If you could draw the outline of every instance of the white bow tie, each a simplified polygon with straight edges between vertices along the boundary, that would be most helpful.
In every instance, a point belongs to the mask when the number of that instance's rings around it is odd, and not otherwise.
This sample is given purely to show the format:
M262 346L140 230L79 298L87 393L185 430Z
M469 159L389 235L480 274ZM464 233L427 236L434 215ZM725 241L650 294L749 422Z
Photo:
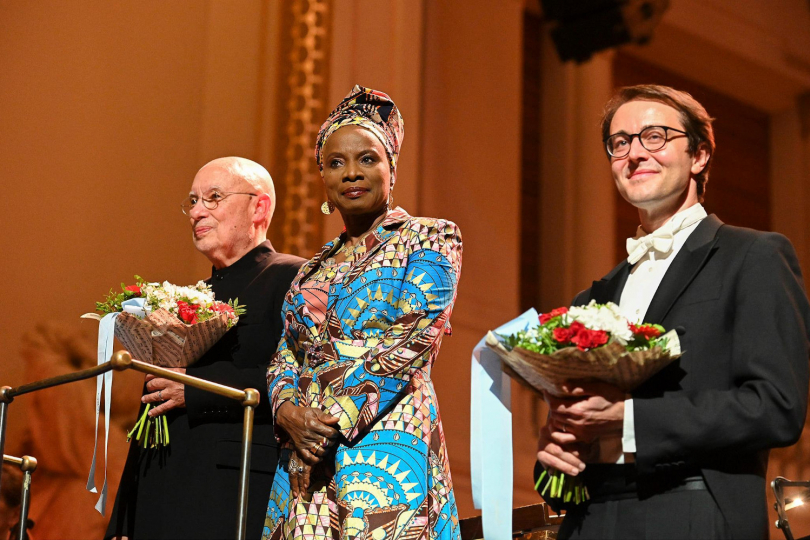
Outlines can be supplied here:
M674 241L674 235L672 231L661 228L651 234L638 238L628 238L626 242L626 247L628 254L628 262L635 265L651 248L662 254L668 254L672 249Z
M705 211L693 211L681 216L674 218L669 222L652 233L638 238L628 238L626 242L626 248L629 256L627 260L631 264L635 264L651 249L663 255L669 254L672 250L674 242L674 235L678 232L689 227L702 220L706 215Z

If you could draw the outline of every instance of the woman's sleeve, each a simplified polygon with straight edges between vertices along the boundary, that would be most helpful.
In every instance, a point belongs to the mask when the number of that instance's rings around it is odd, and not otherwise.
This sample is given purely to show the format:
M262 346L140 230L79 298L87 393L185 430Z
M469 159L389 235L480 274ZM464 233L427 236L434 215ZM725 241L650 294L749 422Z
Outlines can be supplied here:
M267 373L267 382L268 394L275 419L278 410L282 404L289 401L297 406L296 389L299 377L299 363L297 357L297 350L293 309L296 308L286 301L284 301L283 312L285 317L284 330L277 350L271 360Z
M405 272L399 297L394 303L397 317L375 345L355 360L343 373L339 380L333 380L321 404L325 411L339 418L339 429L347 440L352 441L382 414L401 399L415 373L429 368L438 352L443 335L450 330L449 319L455 299L461 266L462 243L460 232L454 223L443 220L411 220L401 239L408 255L407 266L398 270Z

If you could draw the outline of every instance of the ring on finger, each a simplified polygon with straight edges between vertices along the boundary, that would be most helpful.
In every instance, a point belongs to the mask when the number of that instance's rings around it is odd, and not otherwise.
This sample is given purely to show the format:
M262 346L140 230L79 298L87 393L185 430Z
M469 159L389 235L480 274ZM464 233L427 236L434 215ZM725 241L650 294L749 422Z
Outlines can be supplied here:
M297 468L297 471L299 474L303 472L304 469L303 466L299 465Z
M320 441L320 446L324 449L326 449L327 448L329 444L329 440L325 437L324 436L321 442Z
M162 389L158 391L158 399L162 401Z

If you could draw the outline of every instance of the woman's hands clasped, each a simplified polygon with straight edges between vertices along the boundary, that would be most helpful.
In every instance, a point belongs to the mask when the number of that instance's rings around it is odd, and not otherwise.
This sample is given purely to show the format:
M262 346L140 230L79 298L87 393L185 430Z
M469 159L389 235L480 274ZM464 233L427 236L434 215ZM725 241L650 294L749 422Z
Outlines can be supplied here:
M293 496L297 496L308 488L310 481L310 475L312 467L317 464L334 444L339 434L338 430L332 426L337 426L339 419L316 408L296 406L289 402L284 404L278 409L276 417L276 424L288 434L295 448L290 460L290 483Z
M290 489L293 497L297 497L307 491L311 478L312 466L304 462L297 451L293 451L289 461L289 473Z

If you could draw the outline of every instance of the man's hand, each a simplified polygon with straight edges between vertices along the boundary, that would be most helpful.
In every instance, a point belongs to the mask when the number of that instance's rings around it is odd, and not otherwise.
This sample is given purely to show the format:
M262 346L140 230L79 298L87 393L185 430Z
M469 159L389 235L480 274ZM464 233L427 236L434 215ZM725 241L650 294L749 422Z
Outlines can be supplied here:
M625 392L614 386L600 382L572 384L564 390L568 393L563 397L557 397L546 393L545 398L550 410L550 416L554 424L559 430L574 436L576 442L590 443L600 437L622 435L623 429Z
M163 403L150 409L148 415L151 417L156 417L172 409L185 407L185 400L184 385L167 379L156 377L148 373L145 378L146 382L146 388L149 393L144 395L141 400L144 403ZM185 374L186 368L166 368L173 371Z
M333 445L337 439L339 433L335 427L338 423L339 419L327 413L315 408L297 406L287 401L278 409L276 417L276 424L287 432L295 446L297 454L305 464L314 465L318 463L329 447Z
M585 464L580 457L579 445L576 444L576 438L571 434L555 431L552 420L541 428L538 444L537 460L546 468L553 468L571 476L575 476L585 469Z

